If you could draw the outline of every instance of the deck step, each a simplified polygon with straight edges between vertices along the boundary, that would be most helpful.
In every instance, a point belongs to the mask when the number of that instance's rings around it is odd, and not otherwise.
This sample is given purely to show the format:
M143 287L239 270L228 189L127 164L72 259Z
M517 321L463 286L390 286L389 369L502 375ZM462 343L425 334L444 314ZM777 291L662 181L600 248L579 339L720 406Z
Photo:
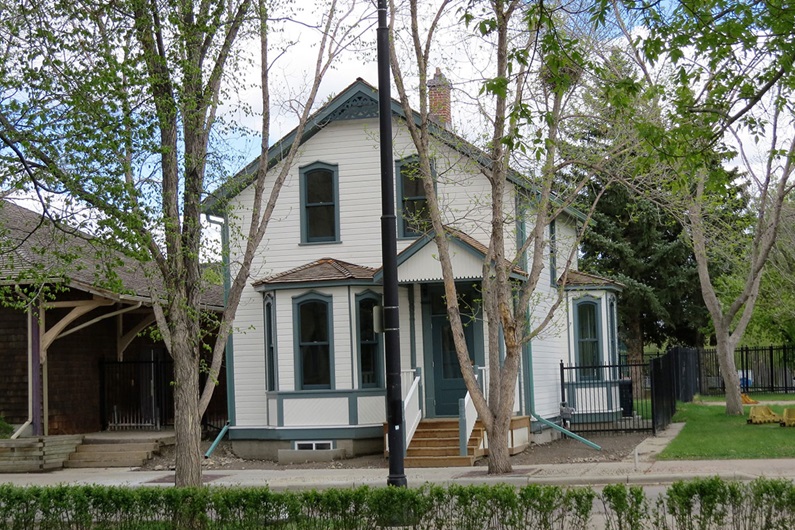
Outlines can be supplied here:
M159 444L152 442L137 442L133 443L106 443L102 444L96 443L83 444L77 447L77 453L112 452L126 452L145 451L151 453L159 453L160 449Z
M427 419L420 422L407 449L404 463L405 467L465 467L472 466L477 459L484 454L484 450L480 448L483 437L483 430L475 428L467 445L467 455L460 455L458 420L449 420Z
M92 439L90 438L77 448L64 463L64 467L71 468L99 468L122 467L140 467L156 453L159 453L161 444L158 440L137 441L122 437L114 438L105 436Z
M73 453L64 463L64 468L97 468L120 467L139 467L143 465L148 458L146 453L135 453L129 454L123 453ZM90 455L94 457L86 459L81 456Z
M470 467L474 465L477 457L471 456L423 456L411 457L407 456L404 461L405 467L414 468L439 467Z

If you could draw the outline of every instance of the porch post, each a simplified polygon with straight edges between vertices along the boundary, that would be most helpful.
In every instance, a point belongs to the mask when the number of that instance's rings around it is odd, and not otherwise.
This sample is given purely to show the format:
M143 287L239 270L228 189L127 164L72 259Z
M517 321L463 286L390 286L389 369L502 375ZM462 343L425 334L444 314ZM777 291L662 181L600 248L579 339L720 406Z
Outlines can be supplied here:
M40 436L45 433L43 432L42 411L43 407L42 396L42 386L41 375L42 371L41 358L41 339L42 333L41 329L43 322L43 306L36 301L36 309L30 313L30 321L29 330L31 349L30 353L32 366L31 375L31 390L32 394L30 398L32 401L32 432L34 436Z
M386 390L389 455L389 468L388 485L405 487L407 483L404 471L403 412L401 384L398 297L395 201L393 170L392 123L389 52L389 39L387 23L387 7L386 0L378 0L377 56L378 61L379 119L382 208L381 226L382 236L384 310L384 336L387 388Z

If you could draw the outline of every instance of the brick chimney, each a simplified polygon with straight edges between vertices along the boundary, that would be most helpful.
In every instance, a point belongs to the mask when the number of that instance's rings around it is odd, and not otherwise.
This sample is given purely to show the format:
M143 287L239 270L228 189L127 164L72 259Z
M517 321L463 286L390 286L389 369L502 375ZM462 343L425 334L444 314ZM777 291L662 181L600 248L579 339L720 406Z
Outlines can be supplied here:
M441 72L440 68L437 67L433 78L427 82L430 114L430 118L445 128L449 128L451 124L451 88L450 83Z

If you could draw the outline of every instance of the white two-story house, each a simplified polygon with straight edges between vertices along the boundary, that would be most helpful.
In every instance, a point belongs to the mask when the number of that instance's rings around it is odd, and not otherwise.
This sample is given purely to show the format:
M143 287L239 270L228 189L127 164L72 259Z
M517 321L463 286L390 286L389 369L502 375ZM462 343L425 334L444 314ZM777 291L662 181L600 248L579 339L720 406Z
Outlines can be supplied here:
M348 455L384 451L385 396L383 346L376 324L381 298L381 207L377 89L359 79L313 114L296 160L284 185L237 312L227 362L231 427L229 433L235 452L245 457L277 458L279 451L324 450ZM404 126L406 117L397 102L392 102L398 248L401 358L404 392L417 380L414 398L421 418L457 417L465 390L446 317L441 274L435 245L413 214L422 211L425 199L421 183L412 172L416 151ZM550 327L525 350L517 389L516 414L560 421L560 360L575 364L579 355L588 363L609 361L615 350L615 283L579 273ZM482 216L491 191L478 166L478 150L440 127L432 147L437 190L449 230L455 275L467 309L466 335L475 368L484 366L488 357L483 314L477 303L489 223ZM253 195L249 177L256 167L256 160L234 179L235 184L218 191L229 208L225 215L231 267L242 249L236 237L249 222ZM554 221L547 232L558 255L568 255L581 214L571 209ZM544 290L534 300L540 311L560 287L553 253L540 284ZM517 446L523 446L542 425L536 420L520 423ZM514 208L533 192L514 183L505 203ZM508 212L517 238L526 231L522 217ZM276 165L280 151L291 143L290 134L271 150ZM212 213L216 198L206 204ZM580 323L587 314L588 326ZM578 328L590 336L579 336Z

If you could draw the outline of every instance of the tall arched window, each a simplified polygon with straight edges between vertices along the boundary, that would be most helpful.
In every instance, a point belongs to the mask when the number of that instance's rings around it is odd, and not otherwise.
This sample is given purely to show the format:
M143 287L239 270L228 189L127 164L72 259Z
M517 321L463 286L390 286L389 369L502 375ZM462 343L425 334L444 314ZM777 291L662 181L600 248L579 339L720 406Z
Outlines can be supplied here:
M599 367L602 363L601 355L600 308L597 300L590 298L586 298L575 303L574 318L577 365L583 368L579 371L581 378L589 380L602 380L602 371Z
M294 299L294 317L296 337L296 388L301 389L330 389L333 385L333 345L331 297L314 293L310 293L301 297Z
M266 380L266 391L272 391L277 390L276 364L275 333L275 323L274 302L272 294L267 294L264 299L265 348Z
M357 296L357 334L359 349L359 376L360 388L378 388L383 386L382 350L380 336L376 331L374 325L374 314L380 298L375 293L367 292Z

